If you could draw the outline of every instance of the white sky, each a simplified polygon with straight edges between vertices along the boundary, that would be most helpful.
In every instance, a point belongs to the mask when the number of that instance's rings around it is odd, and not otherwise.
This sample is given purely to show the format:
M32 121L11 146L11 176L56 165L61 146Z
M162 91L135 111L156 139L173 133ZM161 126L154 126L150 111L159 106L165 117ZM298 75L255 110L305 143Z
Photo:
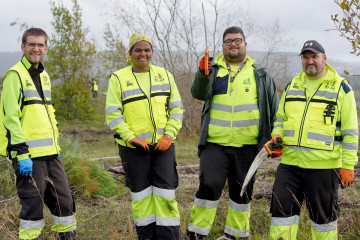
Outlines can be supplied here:
M330 18L331 14L341 13L339 7L331 0L249 0L248 2L244 1L244 4L250 3L250 9L254 14L257 24L265 24L278 19L281 27L287 30L287 37L291 39L294 44L280 50L287 51L299 52L303 44L306 40L313 39L318 40L323 46L329 58L349 61L360 62L360 58L348 53L352 50L350 44L335 31L325 31L325 30L334 28L333 23ZM37 26L51 33L52 29L51 23L52 19L49 2L46 0L0 0L0 52L11 52L20 50L20 44L18 40L22 33L19 30L19 26L10 27L10 23L18 19L20 23L25 22L32 26ZM78 0L79 4L82 9L84 23L90 30L90 37L93 37L101 44L103 40L103 32L106 21L102 14L109 10L106 6L106 0ZM63 0L66 6L71 6L71 0ZM249 50L256 50L251 48L251 37L248 42Z

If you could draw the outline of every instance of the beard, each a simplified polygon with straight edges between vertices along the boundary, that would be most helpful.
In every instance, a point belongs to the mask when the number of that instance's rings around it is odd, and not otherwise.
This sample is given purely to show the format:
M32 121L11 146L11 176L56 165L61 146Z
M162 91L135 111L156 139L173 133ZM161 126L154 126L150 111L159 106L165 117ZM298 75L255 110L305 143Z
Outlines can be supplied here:
M230 63L237 63L241 62L245 59L246 55L246 53L243 53L241 52L237 54L230 54L224 55L225 60Z

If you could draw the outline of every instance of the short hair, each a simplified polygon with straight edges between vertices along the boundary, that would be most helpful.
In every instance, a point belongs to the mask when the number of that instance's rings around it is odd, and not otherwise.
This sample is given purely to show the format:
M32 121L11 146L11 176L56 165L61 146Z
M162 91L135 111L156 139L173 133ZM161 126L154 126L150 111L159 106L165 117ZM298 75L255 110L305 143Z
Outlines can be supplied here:
M226 35L232 33L240 33L243 37L244 42L245 40L245 36L242 29L239 27L233 26L228 28L224 31L223 36L223 40L224 40Z
M27 37L31 35L34 36L44 36L45 38L45 44L47 44L48 38L48 36L46 32L40 28L30 28L28 29L23 33L22 38L22 43L25 44L27 40Z

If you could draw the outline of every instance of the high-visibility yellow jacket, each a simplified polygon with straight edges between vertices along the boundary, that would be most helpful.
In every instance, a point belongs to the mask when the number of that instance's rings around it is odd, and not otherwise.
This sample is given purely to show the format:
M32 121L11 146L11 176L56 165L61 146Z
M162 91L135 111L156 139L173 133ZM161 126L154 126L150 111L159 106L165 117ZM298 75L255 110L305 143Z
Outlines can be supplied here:
M2 96L1 97L0 124L0 155L7 155L7 151L10 152L10 157L20 160L26 159L30 157L33 158L59 154L60 148L58 144L58 137L59 135L53 107L51 101L51 82L48 74L44 71L40 74L40 78L44 99L41 98L28 71L32 64L24 56L21 60L9 70L4 79Z
M137 138L155 143L165 134L175 138L182 126L182 122L183 108L180 96L173 77L170 73L163 68L150 65L150 97L147 96L132 71L132 64L113 73L109 81L106 103L106 120L109 128L116 131L119 135L116 140L120 145L132 147L128 142L136 136Z
M96 82L94 81L93 80L91 87L91 91L98 91L98 86Z
M327 72L318 88L312 96L308 96L305 75L303 71L292 80L288 85L282 96L277 114L277 118L272 135L278 134L283 137L285 147L283 153L281 163L298 166L302 168L319 169L329 169L341 167L347 169L353 169L358 160L357 156L358 144L358 129L356 105L354 94L348 82L338 75L335 70L326 63L326 68Z

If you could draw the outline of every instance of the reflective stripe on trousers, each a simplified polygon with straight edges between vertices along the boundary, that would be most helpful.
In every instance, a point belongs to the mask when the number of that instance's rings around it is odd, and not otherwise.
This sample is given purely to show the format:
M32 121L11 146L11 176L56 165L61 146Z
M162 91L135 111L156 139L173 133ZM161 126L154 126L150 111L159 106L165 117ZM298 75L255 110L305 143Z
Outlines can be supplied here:
M225 233L226 233L237 238L240 237L248 237L250 233L250 203L244 204L240 204L236 203L230 199L229 198L229 202L227 216L226 220Z

